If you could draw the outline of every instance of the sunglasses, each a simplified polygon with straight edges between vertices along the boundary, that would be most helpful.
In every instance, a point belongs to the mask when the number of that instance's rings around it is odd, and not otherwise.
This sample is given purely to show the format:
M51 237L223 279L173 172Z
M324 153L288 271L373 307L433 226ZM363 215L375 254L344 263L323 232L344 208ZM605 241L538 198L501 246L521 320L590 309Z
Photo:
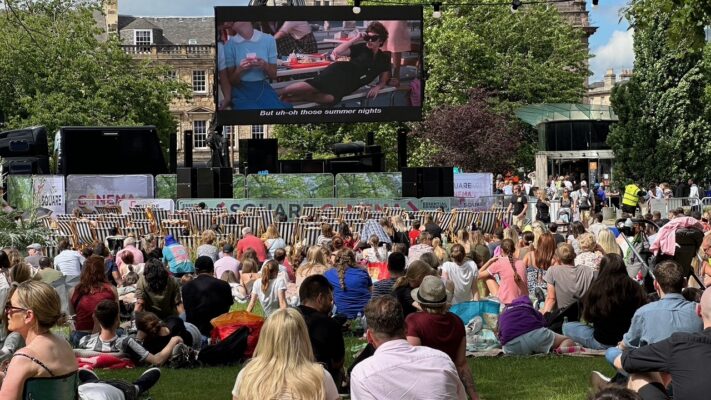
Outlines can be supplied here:
M16 307L9 304L5 306L5 313L11 315L12 315L18 312L29 311L29 309L24 308L20 307Z
M371 42L378 41L380 38L380 36L376 35L366 35L362 38L366 41Z

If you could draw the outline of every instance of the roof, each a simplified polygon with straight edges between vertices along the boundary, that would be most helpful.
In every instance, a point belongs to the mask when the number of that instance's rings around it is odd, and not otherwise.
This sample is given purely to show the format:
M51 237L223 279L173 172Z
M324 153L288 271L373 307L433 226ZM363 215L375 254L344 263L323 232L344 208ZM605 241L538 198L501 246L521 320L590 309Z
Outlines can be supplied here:
M543 123L561 121L584 121L588 120L605 121L617 121L618 118L610 106L585 104L559 103L553 104L536 104L530 105L520 108L515 112L518 118L533 126L537 126Z
M213 45L215 42L215 25L213 17L142 17L119 15L118 31L136 29L153 29L162 30L163 38L159 41L155 41L161 44L188 45L191 39L195 40L197 45Z

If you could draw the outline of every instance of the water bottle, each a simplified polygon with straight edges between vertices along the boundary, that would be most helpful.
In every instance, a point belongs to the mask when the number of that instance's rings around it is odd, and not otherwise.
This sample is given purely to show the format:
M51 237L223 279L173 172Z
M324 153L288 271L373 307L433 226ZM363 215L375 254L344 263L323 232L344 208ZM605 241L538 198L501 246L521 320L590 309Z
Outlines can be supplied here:
M364 332L362 324L362 313L359 312L356 317L352 322L351 325L351 329L356 337L360 337L362 336Z

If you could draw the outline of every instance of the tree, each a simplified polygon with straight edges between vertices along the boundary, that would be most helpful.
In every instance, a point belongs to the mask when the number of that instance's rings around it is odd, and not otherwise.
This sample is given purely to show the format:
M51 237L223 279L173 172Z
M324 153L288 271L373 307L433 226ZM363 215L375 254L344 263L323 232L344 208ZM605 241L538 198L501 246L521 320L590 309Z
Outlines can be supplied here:
M522 138L522 132L517 129L518 125L509 121L505 116L495 111L489 103L489 97L484 90L479 89L470 91L469 100L464 106L445 105L433 110L428 117L415 132L415 137L423 137L436 144L440 151L432 156L432 162L443 165L456 165L470 171L502 171L513 167L514 155L520 145Z
M176 131L176 123L169 109L170 101L178 96L187 96L189 92L186 84L164 78L167 71L162 67L145 62L136 62L120 48L117 37L105 41L99 40L103 32L97 25L94 15L100 11L98 0L37 0L29 2L4 0L5 10L0 13L0 107L7 119L7 129L33 125L45 125L51 133L61 126L76 125L155 125L166 147L169 133Z
M650 16L646 10L638 15L633 5L627 16L634 22L642 21L635 32L635 67L632 79L614 89L611 100L620 121L612 126L608 141L616 156L617 177L634 177L643 181L660 181L676 178L705 178L711 174L711 147L708 143L711 133L709 126L709 67L708 44L705 57L701 52L691 52L687 49L693 45L693 38L679 41L669 41L669 35L673 26L671 16L659 11Z

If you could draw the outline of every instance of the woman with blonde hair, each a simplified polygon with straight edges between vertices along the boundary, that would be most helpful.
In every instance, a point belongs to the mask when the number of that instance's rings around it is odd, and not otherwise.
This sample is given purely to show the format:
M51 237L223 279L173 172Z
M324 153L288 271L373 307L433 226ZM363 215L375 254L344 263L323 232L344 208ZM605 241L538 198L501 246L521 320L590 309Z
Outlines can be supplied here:
M238 374L232 393L233 400L274 399L288 398L297 399L338 400L339 396L336 386L330 374L326 372L322 365L315 362L313 350L305 322L300 312L295 309L277 310L264 322L253 357Z
M529 294L534 295L538 298L538 303L542 305L545 298L545 292L548 286L543 278L545 273L553 263L556 249L555 237L549 232L545 232L539 238L533 251L527 253L523 260L526 267L527 283Z
M442 247L441 240L438 238L433 238L432 241L433 252L437 257L440 262L440 264L447 262L449 260L449 256L446 250Z
M574 263L575 266L585 266L597 272L603 255L599 250L594 235L586 232L580 235L578 239L581 251L576 257Z
M211 258L214 262L218 260L219 256L219 249L213 244L216 239L216 234L212 229L208 229L203 231L201 237L201 245L197 249L196 254L196 258L203 256L207 256Z
M6 399L33 398L39 393L30 394L33 384L44 378L63 377L67 380L77 382L76 372L78 367L72 348L66 340L52 333L51 328L66 322L66 315L62 314L60 297L51 286L41 281L29 280L18 285L13 291L5 308L9 330L20 334L27 345L15 352L5 372L1 373L2 383L0 390L0 398ZM56 398L64 398L68 393L55 393ZM72 387L72 396L76 394L76 383Z
M600 248L604 254L615 254L622 255L621 249L615 240L615 236L609 228L604 228L598 232L597 242Z
M452 292L451 305L473 300L478 300L479 296L477 284L477 279L479 271L477 265L472 261L465 260L465 255L463 246L456 244L452 246L452 261L444 263L441 267L443 281L447 284L448 291Z
M488 261L491 257L485 238L481 231L477 230L469 234L470 247L473 253L476 253L480 259L482 264Z
M258 263L251 258L247 258L242 261L241 266L241 271L239 279L239 282L244 289L246 296L251 296L252 291L254 283L259 280L260 276L258 272L257 273Z
M454 239L455 244L461 244L465 249L466 254L471 254L472 250L471 244L469 240L469 233L464 229L459 229Z
M276 250L286 248L286 244L284 240L280 235L278 230L275 224L270 224L265 233L264 238L265 246L269 254L269 258L273 259Z
M307 261L305 265L299 267L296 272L296 284L298 288L305 279L309 276L318 274L323 275L326 270L328 270L327 264L327 260L320 246L311 246L308 251L307 256Z

